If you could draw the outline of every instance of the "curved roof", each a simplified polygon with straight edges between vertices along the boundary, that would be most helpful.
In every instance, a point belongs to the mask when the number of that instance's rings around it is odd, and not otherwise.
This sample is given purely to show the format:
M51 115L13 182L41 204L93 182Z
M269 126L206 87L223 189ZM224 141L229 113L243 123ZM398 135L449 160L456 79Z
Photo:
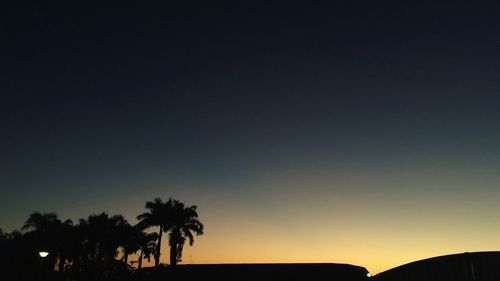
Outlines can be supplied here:
M429 281L434 280L444 281L449 280L457 281L466 280L500 280L500 271L498 270L500 263L500 252L495 251L489 252L480 252L456 254L434 257L405 264L376 275L374 279L380 281L389 281L396 280L400 281L425 280Z

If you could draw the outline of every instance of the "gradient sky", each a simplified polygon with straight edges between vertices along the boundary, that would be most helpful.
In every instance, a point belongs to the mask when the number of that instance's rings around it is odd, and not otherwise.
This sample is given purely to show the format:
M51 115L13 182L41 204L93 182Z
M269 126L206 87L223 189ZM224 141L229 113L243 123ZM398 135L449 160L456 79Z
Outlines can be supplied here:
M500 242L500 5L495 3L420 1L329 1L336 4L291 3L287 1L199 3L195 1L174 5L132 4L44 3L14 3L3 4L0 73L0 227L6 231L20 228L31 211L56 211L61 218L74 220L100 211L123 214L132 224L148 199L173 197L199 206L200 220L206 224L206 234L184 249L184 263L293 262L336 262L362 265L374 273L421 258L466 251L499 250Z

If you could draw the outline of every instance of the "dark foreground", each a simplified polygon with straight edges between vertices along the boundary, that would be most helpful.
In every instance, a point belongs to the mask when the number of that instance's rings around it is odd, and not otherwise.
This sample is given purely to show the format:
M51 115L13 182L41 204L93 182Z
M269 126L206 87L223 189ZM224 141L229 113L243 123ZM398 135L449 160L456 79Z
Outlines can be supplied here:
M496 281L500 280L500 252L477 252L473 253L467 253L450 255L430 258L414 262L391 269L375 276L373 280L380 281Z
M368 271L363 267L345 264L230 264L161 266L157 268L144 268L139 271L114 266L111 275L97 268L91 271L67 272L46 272L41 263L39 268L31 267L24 267L20 270L12 264L0 263L0 281L16 280L25 281L29 280L50 281L159 281L169 280L198 281L204 280L230 281L300 281L319 280L342 281L365 281L370 280L379 281L500 281L500 252L475 252L435 257L414 262L397 267L369 278ZM117 265L123 265L123 263L117 261Z
M235 280L242 281L277 281L281 280L292 281L325 280L356 281L367 280L368 271L362 267L343 264L223 264L219 265L182 265L174 267L161 268L157 270L153 268L144 269L141 273L142 280L146 281L175 280L206 280L231 281Z

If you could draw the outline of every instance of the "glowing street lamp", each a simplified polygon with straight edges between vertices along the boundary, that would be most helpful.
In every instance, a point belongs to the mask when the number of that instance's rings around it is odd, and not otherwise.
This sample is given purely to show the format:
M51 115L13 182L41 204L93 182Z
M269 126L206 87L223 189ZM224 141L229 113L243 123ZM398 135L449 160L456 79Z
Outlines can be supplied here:
M39 280L43 281L47 278L46 277L44 273L44 262L45 258L49 255L49 252L42 250L38 252L39 256L41 257L40 264L39 276Z
M368 272L366 276L369 278L373 276L369 273Z
M40 257L43 258L47 257L49 254L49 252L44 251L40 251L39 254Z

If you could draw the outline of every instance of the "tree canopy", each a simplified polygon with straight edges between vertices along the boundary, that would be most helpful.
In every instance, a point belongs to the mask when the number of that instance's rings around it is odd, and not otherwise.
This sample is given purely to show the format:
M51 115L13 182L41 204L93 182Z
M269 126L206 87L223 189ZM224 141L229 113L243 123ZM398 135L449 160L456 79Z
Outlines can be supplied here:
M170 264L175 266L181 257L183 245L186 240L192 245L194 241L194 236L203 234L203 224L199 221L196 206L187 206L178 200L170 199L163 201L159 198L146 202L145 207L147 211L137 216L138 224L132 225L121 215L110 215L104 212L79 219L77 224L70 220L61 220L55 212L32 212L22 226L20 231L14 231L7 233L0 229L0 249L11 254L2 256L0 260L0 271L5 280L33 280L39 278L43 272L58 280L126 280L132 276L134 270L141 269L143 264L143 259L149 260L154 256L155 266L159 266L162 233L168 233L169 243L171 251ZM47 257L41 258L38 254L41 250L50 253ZM136 255L137 259L129 263L130 255ZM157 227L158 232L149 231L150 227ZM132 262L138 266L132 268Z

